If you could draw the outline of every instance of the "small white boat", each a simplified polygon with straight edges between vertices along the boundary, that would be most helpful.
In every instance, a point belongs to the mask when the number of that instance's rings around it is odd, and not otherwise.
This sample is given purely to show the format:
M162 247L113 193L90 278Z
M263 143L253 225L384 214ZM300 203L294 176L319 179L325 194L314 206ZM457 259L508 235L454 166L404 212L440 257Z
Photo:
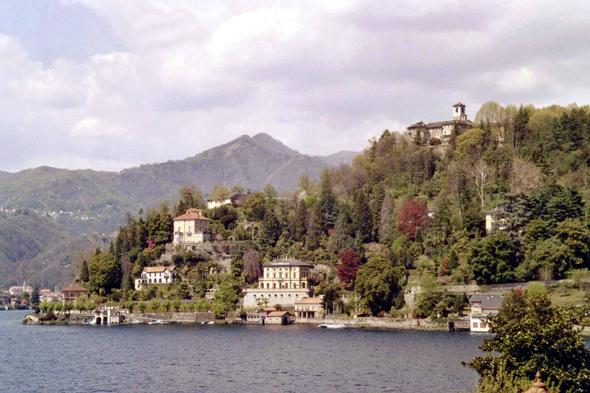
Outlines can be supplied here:
M159 325L166 324L168 323L162 320L153 320L148 323L150 325Z
M212 321L204 321L200 323L203 325L212 325L216 322Z
M135 321L130 322L130 324L141 324L144 322L137 320L133 320Z
M346 328L346 326L342 323L337 324L331 323L326 323L318 325L320 328L337 329Z

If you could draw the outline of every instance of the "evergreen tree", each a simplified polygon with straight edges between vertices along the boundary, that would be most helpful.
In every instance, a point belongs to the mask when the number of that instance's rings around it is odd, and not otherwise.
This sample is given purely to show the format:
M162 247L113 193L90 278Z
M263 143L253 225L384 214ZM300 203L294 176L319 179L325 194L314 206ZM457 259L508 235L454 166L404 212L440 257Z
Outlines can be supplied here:
M108 251L110 254L115 256L114 244L113 241L111 241L109 246L109 250Z
M352 222L348 210L345 205L341 205L339 211L338 217L335 224L334 229L330 237L328 245L328 252L334 253L344 249L352 248L354 244Z
M372 235L372 239L375 241L379 241L379 229L381 225L381 218L382 208L385 197L385 191L383 183L379 182L375 187L371 206L373 222Z
M262 243L273 248L281 234L281 229L280 224L276 217L273 210L268 210L263 221L261 231L260 239Z
M294 237L296 241L304 241L307 233L307 224L308 220L307 213L307 206L305 200L301 200L298 205L296 213L295 226Z
M83 282L88 282L89 280L89 274L88 265L86 260L83 260L82 265L79 276L80 281Z
M39 290L37 286L36 285L31 295L30 300L32 306L36 306L39 305L40 301Z
M361 244L370 241L373 227L371 212L366 195L362 190L356 194L355 199L353 217L353 226L355 231L357 243Z
M320 224L323 230L326 231L334 226L338 212L337 211L337 202L332 190L331 171L326 168L321 172L318 200L318 208L321 213L321 222Z
M322 217L321 212L317 206L313 210L309 219L308 224L306 238L306 247L311 250L314 250L318 248L320 244L320 240L322 233L322 229L321 225Z

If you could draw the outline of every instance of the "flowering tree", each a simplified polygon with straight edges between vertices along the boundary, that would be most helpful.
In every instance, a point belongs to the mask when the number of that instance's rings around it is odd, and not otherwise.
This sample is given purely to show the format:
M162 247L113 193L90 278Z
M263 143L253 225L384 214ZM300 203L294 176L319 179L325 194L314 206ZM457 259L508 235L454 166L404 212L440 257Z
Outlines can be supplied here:
M407 236L413 239L417 228L419 228L423 231L428 221L427 207L422 201L414 198L411 198L404 203L400 209L397 217L398 229L399 233Z

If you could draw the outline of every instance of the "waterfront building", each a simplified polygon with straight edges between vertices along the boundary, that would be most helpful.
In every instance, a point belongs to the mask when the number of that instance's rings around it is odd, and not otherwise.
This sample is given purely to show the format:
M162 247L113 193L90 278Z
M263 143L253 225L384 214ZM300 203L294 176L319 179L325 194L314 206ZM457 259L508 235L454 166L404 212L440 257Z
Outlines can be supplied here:
M288 312L284 311L271 311L266 317L266 324L287 325L291 323L291 316Z
M481 294L473 294L469 300L471 305L470 324L470 330L473 332L489 332L488 316L493 315L497 315L502 307L503 298L502 294L483 293Z
M208 227L210 219L204 216L203 210L191 208L187 210L185 214L174 218L174 237L173 241L174 245L180 244L187 248L194 244L211 241L211 236L208 231Z
M83 295L87 296L89 291L85 288L78 284L74 284L64 288L60 291L63 295L63 303L71 302L75 307L77 298Z
M310 292L308 279L313 266L300 260L292 259L279 259L263 265L263 275L259 278L258 287L244 290L245 295L244 300L244 308L250 308L259 307L263 305L277 305L293 307L297 301L310 296Z
M316 318L320 317L323 313L324 309L323 304L323 299L319 298L305 298L295 303L295 312L297 318Z
M459 134L472 127L473 123L468 119L465 111L466 105L459 102L453 105L453 120L442 121L427 123L421 121L411 125L406 128L407 133L410 138L415 137L416 133L420 132L423 141L427 142L433 139L440 141L440 143L447 143L451 137L454 128L456 128Z
M151 284L167 284L175 282L176 274L173 267L167 266L156 266L152 267L144 267L143 271L139 277L135 279L135 288L136 290L146 285Z

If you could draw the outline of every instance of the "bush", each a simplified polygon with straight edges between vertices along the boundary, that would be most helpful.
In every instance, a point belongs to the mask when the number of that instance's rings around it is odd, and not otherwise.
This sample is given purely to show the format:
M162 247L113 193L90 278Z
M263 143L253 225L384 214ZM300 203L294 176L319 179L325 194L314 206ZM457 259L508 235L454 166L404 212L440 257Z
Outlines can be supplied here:
M46 319L49 320L56 320L57 318L53 310L49 310L46 315Z
M590 317L584 317L583 319L582 317L581 324L583 326L590 326Z

